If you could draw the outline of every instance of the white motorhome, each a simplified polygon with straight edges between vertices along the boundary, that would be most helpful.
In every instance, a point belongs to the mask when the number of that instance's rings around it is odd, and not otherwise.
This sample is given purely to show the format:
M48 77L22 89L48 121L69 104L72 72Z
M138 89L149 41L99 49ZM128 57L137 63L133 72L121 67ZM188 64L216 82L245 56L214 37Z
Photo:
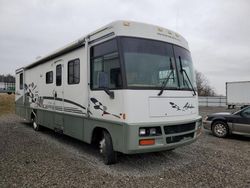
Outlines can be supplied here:
M16 113L28 120L32 121L34 130L39 130L41 125L83 141L87 143L96 143L100 148L100 152L104 157L105 164L111 164L116 162L116 152L130 154L169 150L194 142L201 132L201 117L198 113L198 101L193 66L187 42L182 36L168 29L152 25L128 21L116 21L38 60L27 66L16 70Z

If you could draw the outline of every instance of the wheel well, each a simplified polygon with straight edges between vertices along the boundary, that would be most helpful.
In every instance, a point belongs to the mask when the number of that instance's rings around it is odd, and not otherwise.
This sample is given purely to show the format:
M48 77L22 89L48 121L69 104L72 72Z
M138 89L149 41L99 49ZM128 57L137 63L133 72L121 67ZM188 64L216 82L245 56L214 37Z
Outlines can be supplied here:
M228 129L228 125L226 120L222 119L216 119L212 121L212 123L211 130L212 130L215 123L218 122L222 122L226 124Z
M94 129L92 134L91 143L92 144L98 146L100 140L102 139L103 135L103 131L107 131L108 132L105 128L97 127L95 128Z

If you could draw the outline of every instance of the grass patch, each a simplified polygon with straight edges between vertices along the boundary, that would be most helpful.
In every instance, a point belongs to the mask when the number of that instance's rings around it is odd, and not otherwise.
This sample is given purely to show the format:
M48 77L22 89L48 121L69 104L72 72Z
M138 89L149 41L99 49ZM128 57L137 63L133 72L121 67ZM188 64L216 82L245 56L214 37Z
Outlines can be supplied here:
M15 113L15 95L13 94L9 95L5 93L1 93L3 94L0 94L0 116L5 114L14 113Z

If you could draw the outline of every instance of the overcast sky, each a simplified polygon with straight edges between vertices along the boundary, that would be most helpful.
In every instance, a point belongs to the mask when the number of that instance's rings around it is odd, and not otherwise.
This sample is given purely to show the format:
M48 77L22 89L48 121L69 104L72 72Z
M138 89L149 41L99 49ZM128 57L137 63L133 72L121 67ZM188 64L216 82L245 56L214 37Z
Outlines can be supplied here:
M250 80L250 0L211 0L207 1L197 0L87 0L0 0L0 74L14 73L17 68L28 64L34 61L37 56L43 56L92 31L115 20L130 20L149 23L157 25L174 30L182 35L188 40L195 68L206 76L218 94L225 95L225 82L230 81L235 81Z

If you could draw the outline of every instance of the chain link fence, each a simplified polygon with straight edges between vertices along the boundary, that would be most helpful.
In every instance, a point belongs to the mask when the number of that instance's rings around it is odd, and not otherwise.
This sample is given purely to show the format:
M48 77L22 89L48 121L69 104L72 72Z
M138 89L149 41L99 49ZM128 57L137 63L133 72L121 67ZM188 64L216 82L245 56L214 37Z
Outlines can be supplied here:
M218 107L223 107L227 106L226 101L226 96L217 96L213 97L209 96L199 96L198 98L199 102L199 106L204 106L208 107L212 106L211 107L213 106Z

